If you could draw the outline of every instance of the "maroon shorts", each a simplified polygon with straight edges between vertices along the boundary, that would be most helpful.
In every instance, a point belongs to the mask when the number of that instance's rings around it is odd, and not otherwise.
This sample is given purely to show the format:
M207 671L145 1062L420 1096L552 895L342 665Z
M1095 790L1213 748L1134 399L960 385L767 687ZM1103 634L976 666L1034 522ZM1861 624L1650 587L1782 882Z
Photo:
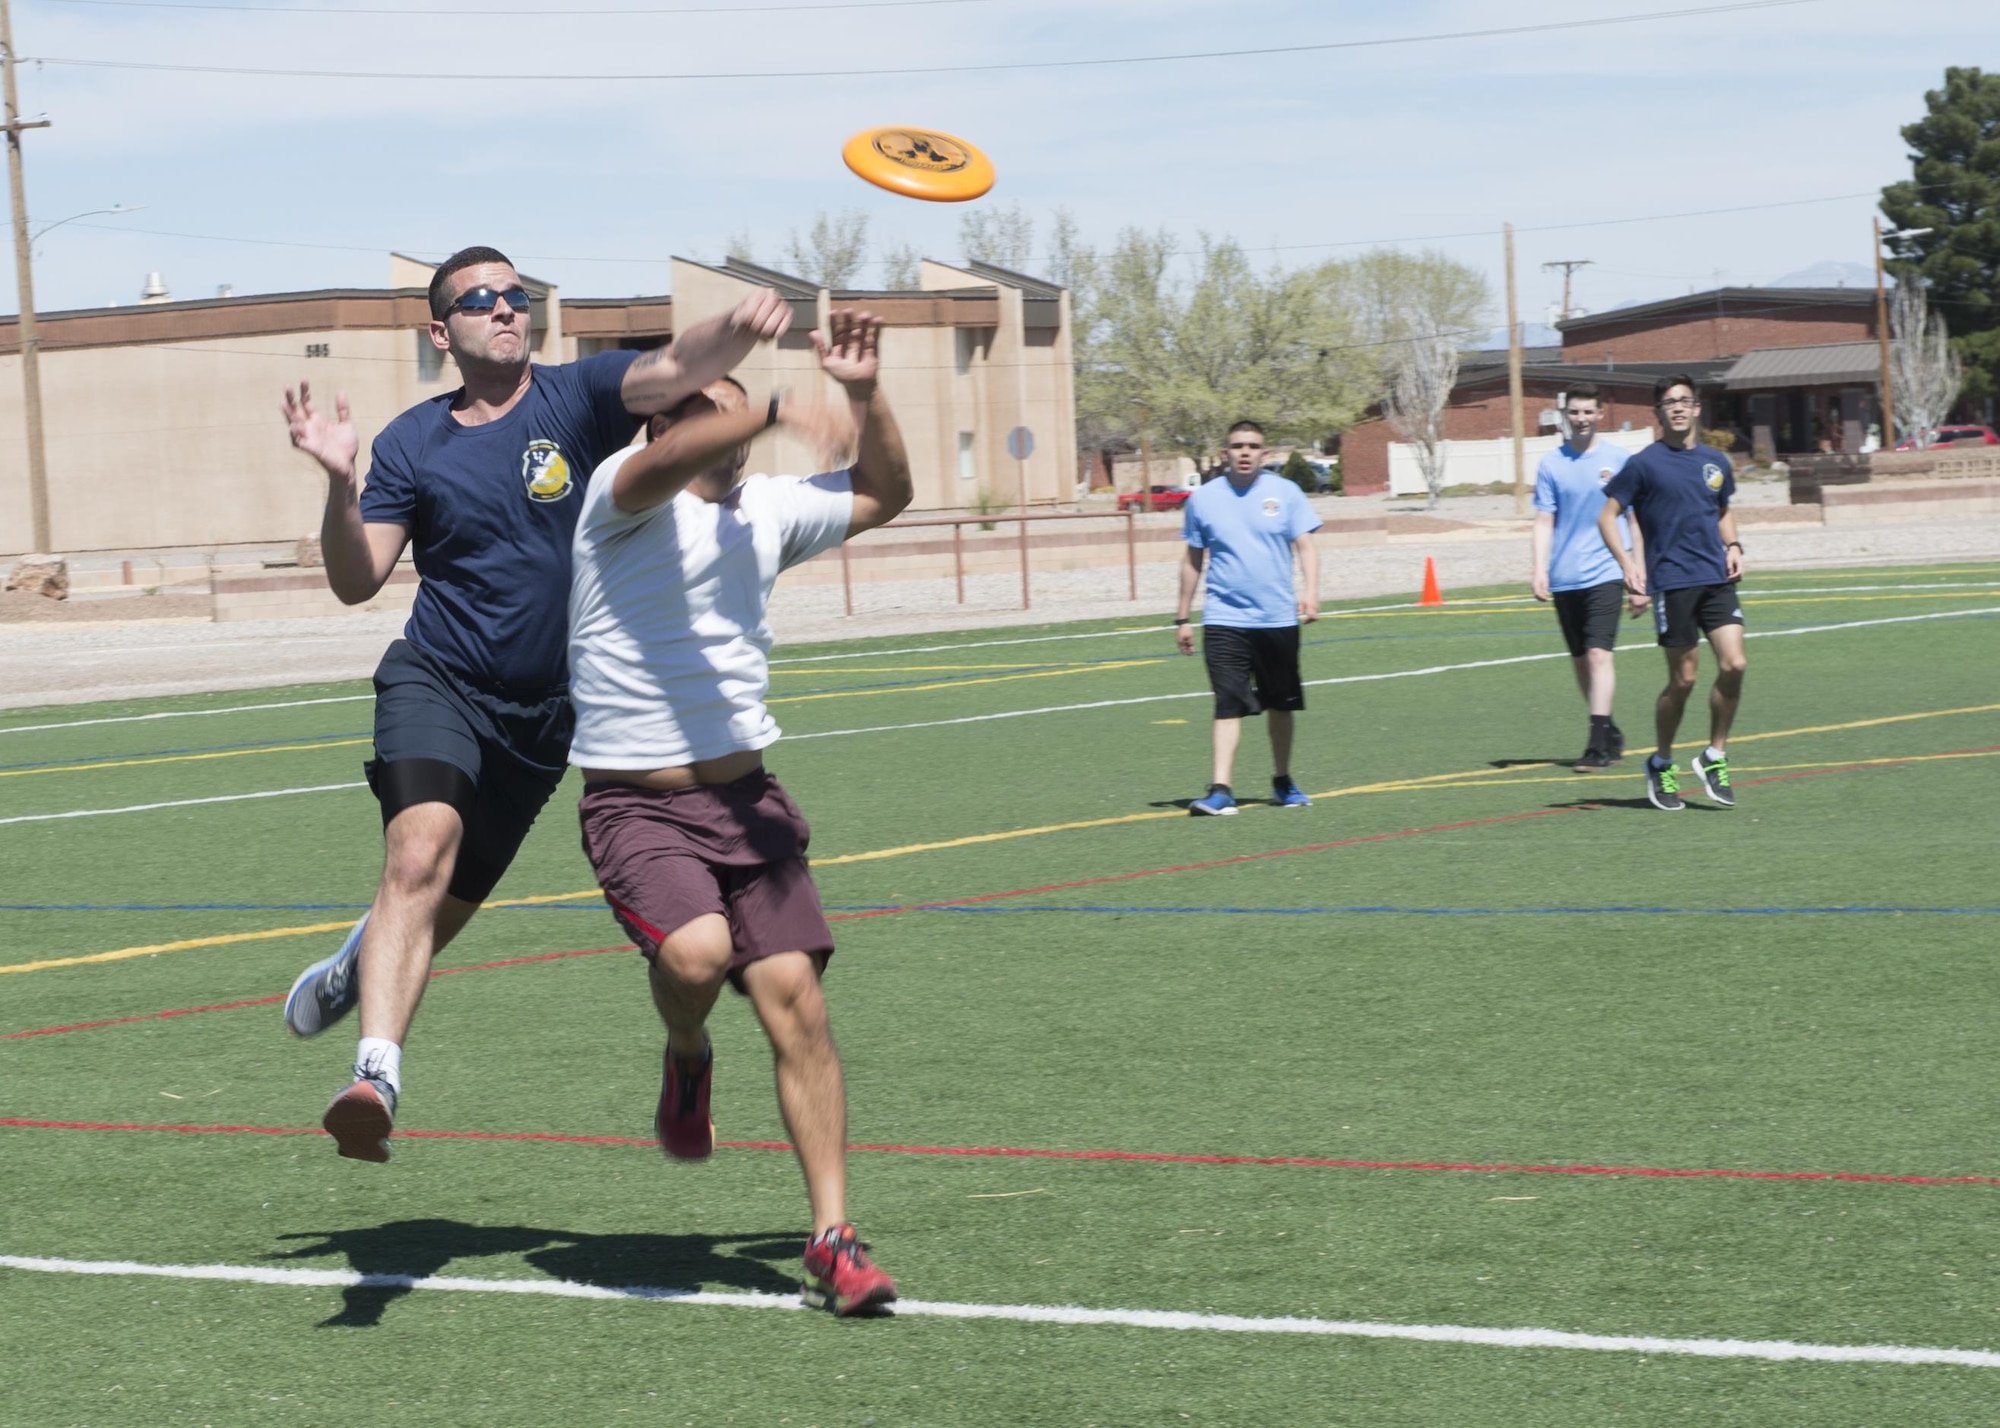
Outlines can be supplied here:
M615 917L650 961L668 936L702 914L717 913L727 918L733 945L727 976L740 993L742 967L773 954L800 951L810 954L823 971L834 945L805 857L811 830L791 798L768 772L761 769L729 783L666 792L617 783L586 783L579 807L583 846Z

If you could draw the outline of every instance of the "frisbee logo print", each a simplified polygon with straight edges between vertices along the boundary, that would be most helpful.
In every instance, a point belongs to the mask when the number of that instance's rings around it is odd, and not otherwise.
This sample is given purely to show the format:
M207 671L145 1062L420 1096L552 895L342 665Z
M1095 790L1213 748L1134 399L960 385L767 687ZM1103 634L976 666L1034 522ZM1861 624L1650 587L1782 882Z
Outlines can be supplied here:
M876 136L872 144L877 152L893 162L926 172L947 173L961 171L969 162L969 156L963 147L940 135L892 130Z
M542 439L529 442L522 458L522 475L527 495L532 501L543 503L558 501L568 494L573 486L569 464L554 442Z

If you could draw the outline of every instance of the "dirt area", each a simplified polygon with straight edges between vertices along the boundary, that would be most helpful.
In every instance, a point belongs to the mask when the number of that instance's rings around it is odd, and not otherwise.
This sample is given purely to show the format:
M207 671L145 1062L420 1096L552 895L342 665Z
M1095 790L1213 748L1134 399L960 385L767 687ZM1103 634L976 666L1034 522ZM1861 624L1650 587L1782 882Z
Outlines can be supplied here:
M108 599L71 598L60 601L22 591L0 591L0 624L34 623L41 624L67 624L166 619L210 621L212 608L208 594L168 594Z

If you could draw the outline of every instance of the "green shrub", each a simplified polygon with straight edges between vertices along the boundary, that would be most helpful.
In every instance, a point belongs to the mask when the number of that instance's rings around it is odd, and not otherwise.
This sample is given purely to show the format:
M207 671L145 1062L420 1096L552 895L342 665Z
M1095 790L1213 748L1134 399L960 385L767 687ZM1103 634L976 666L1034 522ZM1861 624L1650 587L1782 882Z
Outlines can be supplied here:
M1295 484L1307 495L1315 494L1318 487L1318 476L1313 466L1301 452L1294 451L1287 459L1280 471L1281 475Z

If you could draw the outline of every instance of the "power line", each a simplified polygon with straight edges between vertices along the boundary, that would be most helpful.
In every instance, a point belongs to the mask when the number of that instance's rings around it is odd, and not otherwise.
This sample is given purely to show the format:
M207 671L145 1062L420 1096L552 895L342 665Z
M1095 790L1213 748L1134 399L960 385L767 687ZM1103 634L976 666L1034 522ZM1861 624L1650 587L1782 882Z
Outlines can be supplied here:
M1051 70L1316 53L1576 30L1815 4L1821 0L1735 0L1725 4L1556 22L1332 42L1132 56L856 69L626 73L537 73L499 74L473 69L443 72L320 70L87 59L73 57L23 56L38 64L78 68L283 78L495 82L659 82L868 78Z

